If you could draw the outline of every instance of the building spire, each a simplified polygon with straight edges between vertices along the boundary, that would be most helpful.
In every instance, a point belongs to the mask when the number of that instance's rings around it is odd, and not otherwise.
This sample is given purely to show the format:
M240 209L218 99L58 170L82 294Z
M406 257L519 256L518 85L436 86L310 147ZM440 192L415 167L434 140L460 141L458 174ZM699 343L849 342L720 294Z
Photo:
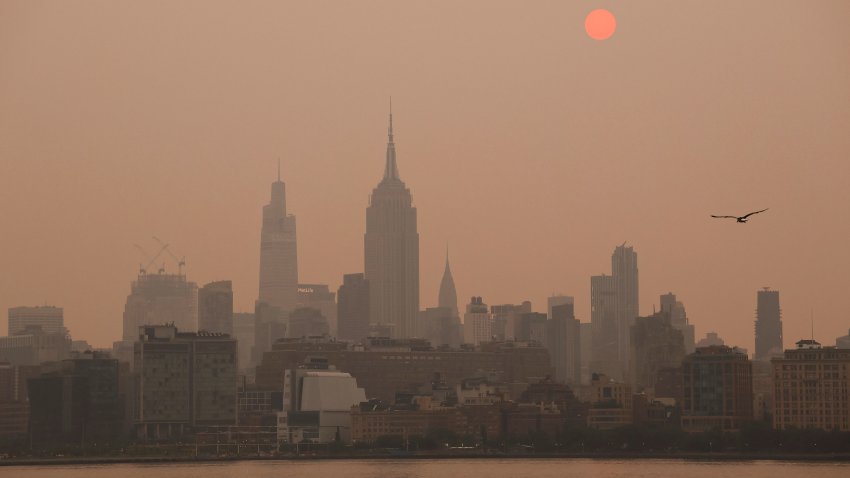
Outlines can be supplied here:
M384 181L395 180L400 182L400 178L397 165L393 131L392 114L392 101L390 96L390 106L388 130L388 140L386 158L386 164L385 168Z
M446 246L446 260L444 273L441 281L438 298L438 307L447 308L452 312L453 316L458 316L457 299L457 294L449 263L448 248L448 243Z
M281 180L281 173L280 175L281 168L281 164L280 157L278 157L277 164L277 182L280 182Z

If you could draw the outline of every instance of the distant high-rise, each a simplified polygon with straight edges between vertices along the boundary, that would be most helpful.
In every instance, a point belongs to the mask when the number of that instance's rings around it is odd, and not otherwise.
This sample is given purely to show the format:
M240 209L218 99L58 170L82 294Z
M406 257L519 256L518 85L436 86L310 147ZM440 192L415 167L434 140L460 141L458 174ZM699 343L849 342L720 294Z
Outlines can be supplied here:
M561 382L575 384L580 383L581 373L581 339L580 324L574 314L574 303L564 303L557 305L553 305L550 314L550 318L546 323L546 329L545 346L549 351L555 373L555 379Z
M270 204L263 206L263 218L261 236L260 259L259 301L278 308L287 313L292 312L297 306L298 273L297 264L296 222L295 215L287 214L285 183L280 180L280 172L278 167L278 180L272 183Z
M616 247L612 257L612 275L591 276L591 322L593 326L593 362L591 366L591 373L601 373L621 381L625 372L629 370L630 350L630 329L639 313L637 255L631 246L627 247L623 245Z
M356 274L344 274L343 283L338 290L337 297L337 307L338 337L343 340L358 342L363 341L369 334L370 315L369 310L369 284L362 273Z
M233 332L232 336L237 340L238 344L239 367L242 371L247 370L253 367L252 352L254 347L255 337L255 318L254 313L233 313Z
M618 329L618 349L619 360L628 371L630 352L630 330L639 314L639 297L637 257L632 246L626 247L624 243L616 248L612 256L612 273L615 289L615 311Z
M196 283L187 281L185 274L169 274L162 272L155 274L149 274L142 271L131 286L131 294L127 296L123 317L123 340L127 342L133 342L137 340L140 326L151 325L160 325L169 323L187 332L197 330L197 316L198 288Z
M231 281L219 281L210 283L199 289L198 296L198 329L208 332L225 333L233 336L233 293Z
M487 305L483 301L481 297L472 297L469 304L467 304L463 322L464 342L469 344L478 345L483 342L488 342L492 340L492 320Z
M438 301L438 307L442 308L446 308L450 310L454 317L458 317L457 295L455 286L449 263L448 250L446 253L446 260L444 272L440 285Z
M779 291L770 290L769 288L765 288L757 293L757 318L755 322L755 360L768 360L774 355L781 355L783 351L781 312L779 298Z
M24 332L28 326L39 326L44 333L61 333L63 334L67 332L64 326L63 311L62 307L44 306L37 306L35 307L16 307L8 309L8 336L17 335Z
M676 295L672 293L668 293L660 296L661 312L669 315L673 327L682 332L684 340L685 350L687 354L695 352L695 329L693 325L689 323L684 304L676 299Z
M532 303L529 301L524 301L520 304L504 304L491 306L492 324L492 333L496 341L513 340L517 338L517 331L521 316L532 311Z
M392 113L390 113L384 177L372 193L366 213L366 231L364 239L365 277L369 282L371 324L390 328L392 337L399 338L413 337L416 333L415 322L419 309L419 236L417 230L417 210L413 207L411 192L400 178L397 166L392 124Z
M600 373L610 377L623 378L623 366L619 359L618 351L619 341L618 325L615 310L615 285L612 275L591 276L591 313L592 335L592 347L590 373Z

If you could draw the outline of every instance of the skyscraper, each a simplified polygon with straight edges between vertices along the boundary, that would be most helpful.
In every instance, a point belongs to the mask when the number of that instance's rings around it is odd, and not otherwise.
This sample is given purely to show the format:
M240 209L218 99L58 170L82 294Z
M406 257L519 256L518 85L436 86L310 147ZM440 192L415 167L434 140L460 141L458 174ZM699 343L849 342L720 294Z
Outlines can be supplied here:
M619 334L615 311L615 285L612 275L591 276L591 313L592 335L592 348L590 373L599 373L620 379L623 377L623 368L618 355Z
M448 254L448 249L446 255L446 260L444 273L440 285L438 301L438 307L450 309L454 317L458 317L457 299L457 295L454 282L450 268Z
M365 276L369 283L371 324L390 328L392 338L412 337L416 334L415 319L419 311L419 236L417 230L417 211L413 206L411 193L399 176L393 135L392 116L390 111L388 133L388 139L384 177L373 191L366 213L366 231L364 240Z
M781 312L779 298L779 292L766 287L757 293L757 318L755 322L755 360L769 360L772 355L782 355L783 349Z
M199 322L198 329L203 331L210 332L224 333L229 335L233 335L233 293L231 281L216 281L208 284L199 289L198 296L198 312Z
M628 371L630 352L630 330L639 314L637 255L631 246L627 247L624 244L616 248L612 256L612 273L615 289L615 312L618 329L618 349L619 360Z
M270 204L263 206L263 218L261 235L260 258L259 301L281 309L287 313L291 312L296 308L297 302L298 275L297 266L296 225L295 215L287 214L285 183L280 180L280 169L278 165L278 180L272 183Z

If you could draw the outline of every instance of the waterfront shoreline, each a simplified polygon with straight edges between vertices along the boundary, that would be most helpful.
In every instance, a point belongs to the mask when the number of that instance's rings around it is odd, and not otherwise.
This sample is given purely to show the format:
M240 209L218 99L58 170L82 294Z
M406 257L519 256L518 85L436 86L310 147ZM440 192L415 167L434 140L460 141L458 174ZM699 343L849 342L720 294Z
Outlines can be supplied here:
M261 461L321 461L408 460L414 461L467 459L472 460L504 459L509 460L593 459L640 460L722 461L777 461L800 462L850 462L850 454L798 454L756 453L743 454L737 453L546 453L524 454L482 453L456 454L446 453L381 454L298 455L267 456L183 457L77 457L0 459L0 467L31 466L146 464L194 464Z

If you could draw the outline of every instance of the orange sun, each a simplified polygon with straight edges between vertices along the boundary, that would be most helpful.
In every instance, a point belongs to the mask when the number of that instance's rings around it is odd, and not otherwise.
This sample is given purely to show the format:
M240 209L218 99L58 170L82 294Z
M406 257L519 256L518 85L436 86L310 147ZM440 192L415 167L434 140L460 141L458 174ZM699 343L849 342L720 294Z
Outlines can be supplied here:
M585 23L586 33L592 38L596 40L604 40L612 36L616 29L616 19L610 11L603 9L597 9L589 13L586 18Z

